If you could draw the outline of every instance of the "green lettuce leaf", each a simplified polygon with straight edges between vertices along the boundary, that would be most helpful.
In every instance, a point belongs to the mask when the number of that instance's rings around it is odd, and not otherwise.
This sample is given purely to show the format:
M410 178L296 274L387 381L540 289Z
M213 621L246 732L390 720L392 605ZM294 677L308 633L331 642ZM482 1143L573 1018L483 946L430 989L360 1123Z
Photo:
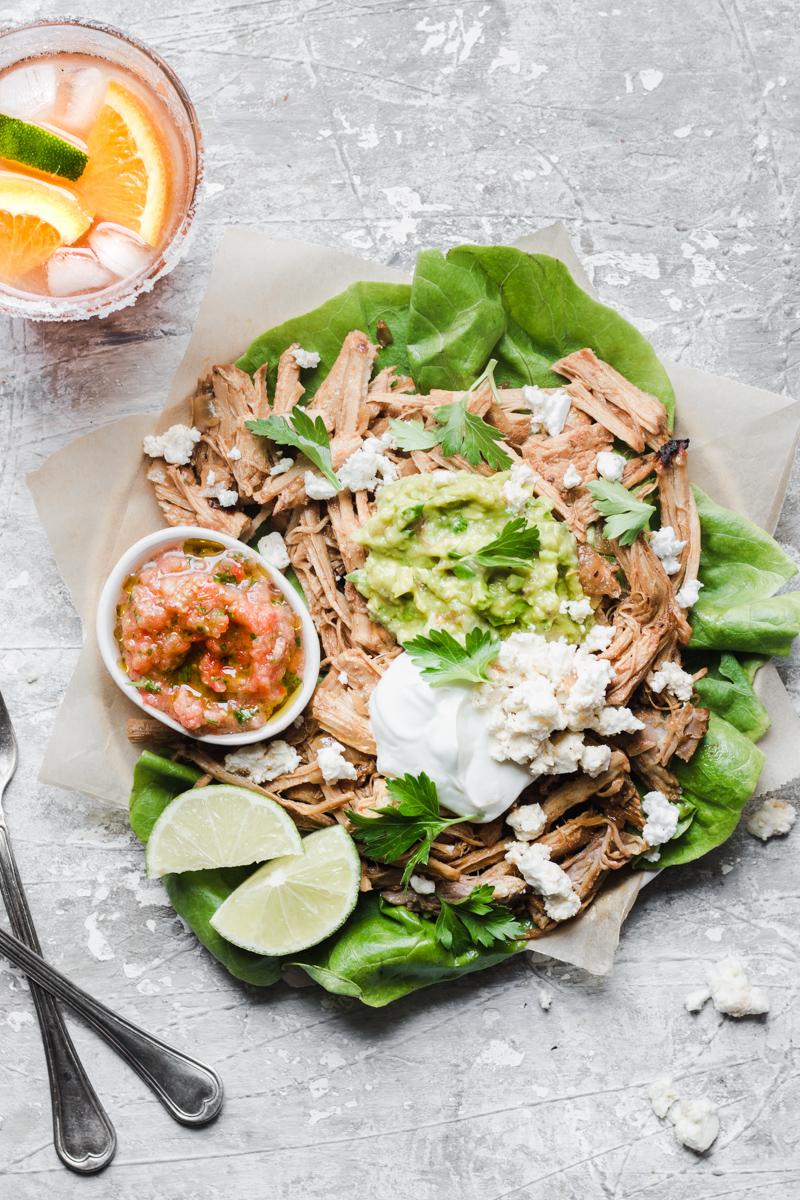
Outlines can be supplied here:
M692 647L738 651L759 655L789 654L793 640L800 632L800 592L774 593L797 573L797 568L772 537L741 515L718 505L696 486L694 492L701 524L702 548L699 574L704 587L691 613Z
M756 742L765 734L770 725L769 713L753 689L753 681L758 668L766 661L762 658L754 657L739 660L734 654L724 653L720 655L691 652L686 656L686 669L694 672L705 665L709 673L694 685L702 704L728 721L752 741Z
M211 916L256 866L189 872L165 876L164 882L171 904L209 952L235 977L254 986L270 986L279 980L286 965L297 965L329 992L357 997L364 1003L377 1008L423 987L495 965L517 951L515 943L489 951L473 947L458 955L444 950L435 940L435 923L404 910L380 905L376 896L362 896L352 917L332 938L302 955L302 961L296 962L254 954L230 944L211 927ZM137 837L145 844L162 810L195 782L201 773L192 766L176 763L145 750L135 766L130 805L130 824Z
M530 384L554 387L565 381L549 369L555 360L587 345L635 384L658 397L673 416L674 394L668 376L649 343L629 322L588 295L576 284L563 262L545 255L530 255L512 247L463 245L450 250L446 256L434 250L420 255L412 286L408 353L412 376L423 392L430 387L464 388L491 356L498 360L497 381L515 386Z
M410 292L409 285L372 282L357 282L313 311L291 319L259 336L236 362L240 368L251 373L267 361L270 365L268 383L270 396L274 390L278 361L282 352L294 342L298 342L303 348L320 354L320 364L316 369L303 371L302 380L306 391L304 399L311 399L330 369L347 334L358 328L377 341L376 324L384 320L392 336L392 344L380 349L376 361L376 371L393 364L407 374L409 367L406 348Z
M695 816L686 830L677 838L664 846L658 863L659 867L673 866L693 861L726 841L737 827L745 804L755 790L765 757L752 742L729 722L712 713L707 734L693 758L686 764L672 765L683 790L683 799L695 807Z

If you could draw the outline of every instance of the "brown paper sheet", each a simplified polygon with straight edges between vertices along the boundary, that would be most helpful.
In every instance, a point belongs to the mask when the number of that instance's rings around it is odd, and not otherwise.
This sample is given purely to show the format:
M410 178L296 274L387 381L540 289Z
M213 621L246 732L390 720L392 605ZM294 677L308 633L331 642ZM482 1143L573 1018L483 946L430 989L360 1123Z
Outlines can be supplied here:
M220 246L194 330L160 417L133 416L76 440L52 456L29 480L37 509L86 632L86 642L56 720L41 770L41 779L116 805L126 805L137 751L125 736L125 720L139 711L110 680L99 658L94 637L94 606L105 576L125 547L163 523L144 472L140 443L145 433L187 418L182 406L198 375L211 364L232 361L261 331L313 308L356 280L408 281L401 271L332 250L296 241L273 241L255 229L229 230ZM679 364L666 362L677 395L680 435L692 437L692 478L720 502L739 509L765 528L773 529L781 507L800 426L800 403ZM622 926L641 888L654 874L623 877L606 889L580 921L552 933L537 943L535 950L601 975L610 969ZM773 790L798 776L795 748L800 740L800 724L776 671L770 666L760 673L758 688L774 722L762 745L768 760L758 791ZM593 290L562 225L556 224L518 241L523 250L550 254L563 260L582 287ZM747 446L747 470L741 471L741 446Z

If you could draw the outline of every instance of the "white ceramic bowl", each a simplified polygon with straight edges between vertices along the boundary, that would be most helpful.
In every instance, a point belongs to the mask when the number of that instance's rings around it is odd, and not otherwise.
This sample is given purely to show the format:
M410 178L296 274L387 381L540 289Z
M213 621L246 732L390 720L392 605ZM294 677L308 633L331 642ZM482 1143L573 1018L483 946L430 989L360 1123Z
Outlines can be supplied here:
M240 541L225 534L195 526L179 526L160 530L139 540L122 555L107 578L98 602L96 628L98 644L104 663L112 678L128 698L149 716L156 718L173 730L198 741L234 747L256 742L273 736L288 727L300 714L308 704L318 679L320 660L319 640L312 619L302 599L289 581L278 571L266 562L259 553ZM157 553L190 539L200 539L215 542L256 562L264 569L300 619L304 653L302 684L294 699L271 720L258 729L226 734L194 734L171 717L144 703L137 689L132 687L128 676L120 664L121 654L115 635L116 615L124 580Z

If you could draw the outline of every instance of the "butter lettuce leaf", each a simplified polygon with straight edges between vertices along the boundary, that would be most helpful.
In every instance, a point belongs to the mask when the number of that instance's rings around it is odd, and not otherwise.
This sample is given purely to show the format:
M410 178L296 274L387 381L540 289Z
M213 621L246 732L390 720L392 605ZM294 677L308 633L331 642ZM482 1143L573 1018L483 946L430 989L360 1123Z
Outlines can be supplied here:
M657 866L662 867L673 866L693 861L726 841L738 825L745 804L755 790L765 757L751 740L723 718L712 713L707 734L690 763L671 764L683 790L683 800L695 806L694 818L682 834L664 846Z
M797 573L797 568L772 537L743 516L719 505L695 486L694 491L701 525L702 547L699 576L704 586L691 613L692 647L736 651L765 656L789 654L794 639L800 632L800 591L774 594Z
M770 727L770 718L766 708L754 691L753 680L758 669L767 660L757 657L741 659L728 652L719 655L690 652L686 657L685 668L693 673L705 665L709 673L694 685L702 704L727 720L752 741L758 741Z
M393 339L391 344L380 349L376 361L376 371L393 364L406 374L409 368L406 346L411 289L408 285L373 282L357 282L313 311L291 319L267 331L254 340L236 364L251 374L265 363L269 363L268 387L271 396L274 390L279 357L288 346L297 341L304 349L321 354L318 368L302 371L302 381L306 390L304 400L312 397L332 366L348 333L358 328L377 342L377 322L384 321Z

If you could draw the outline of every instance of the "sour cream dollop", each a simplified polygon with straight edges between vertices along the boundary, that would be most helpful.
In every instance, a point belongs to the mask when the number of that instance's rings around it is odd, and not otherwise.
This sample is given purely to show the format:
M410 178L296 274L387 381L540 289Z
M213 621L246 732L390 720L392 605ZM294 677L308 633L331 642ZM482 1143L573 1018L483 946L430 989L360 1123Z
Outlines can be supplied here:
M395 659L372 693L369 708L372 730L377 744L379 773L390 778L424 772L436 783L442 806L477 823L487 823L504 813L531 781L531 774L524 766L510 761L499 762L492 757L488 711L475 708L469 687L430 687L408 655L404 653Z

